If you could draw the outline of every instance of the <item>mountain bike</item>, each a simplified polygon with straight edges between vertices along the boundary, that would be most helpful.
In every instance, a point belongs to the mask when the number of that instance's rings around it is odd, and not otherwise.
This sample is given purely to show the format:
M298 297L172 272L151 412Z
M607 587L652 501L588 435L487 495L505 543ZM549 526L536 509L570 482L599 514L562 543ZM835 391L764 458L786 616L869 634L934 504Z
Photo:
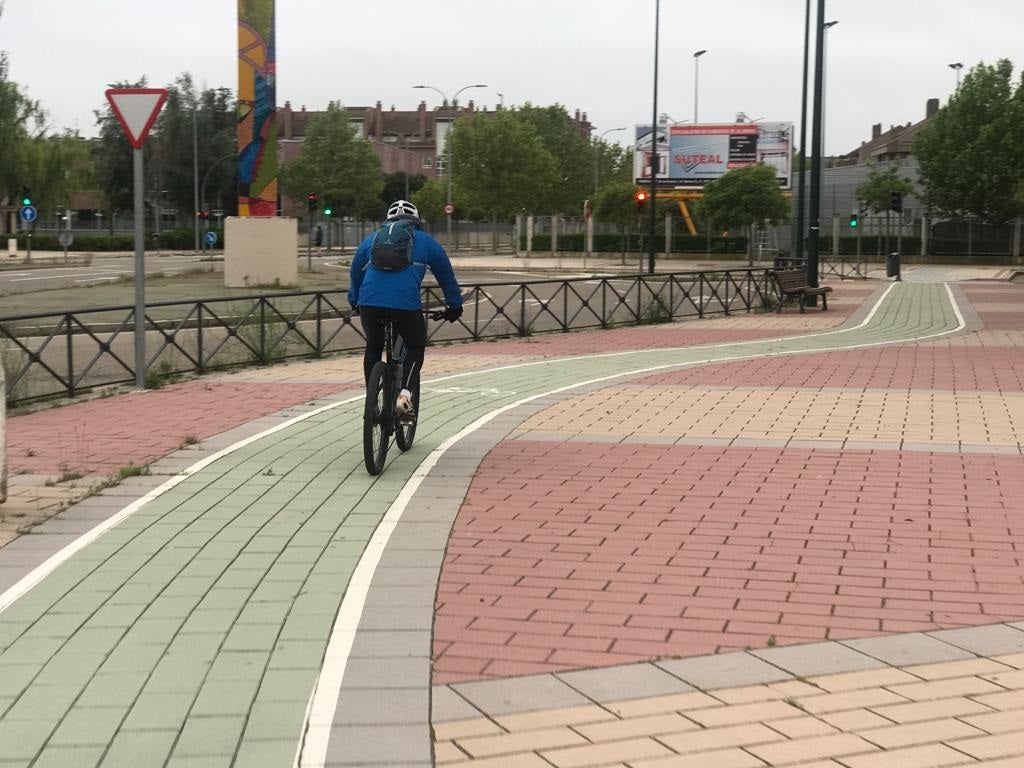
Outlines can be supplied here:
M369 474L376 476L383 471L392 436L402 453L408 451L413 445L420 406L419 391L412 393L417 410L416 416L410 419L404 418L398 413L397 396L401 390L405 355L405 345L393 320L384 320L384 348L383 359L374 365L369 376L364 407L363 426L364 463ZM444 312L433 312L428 316L433 320L444 319Z

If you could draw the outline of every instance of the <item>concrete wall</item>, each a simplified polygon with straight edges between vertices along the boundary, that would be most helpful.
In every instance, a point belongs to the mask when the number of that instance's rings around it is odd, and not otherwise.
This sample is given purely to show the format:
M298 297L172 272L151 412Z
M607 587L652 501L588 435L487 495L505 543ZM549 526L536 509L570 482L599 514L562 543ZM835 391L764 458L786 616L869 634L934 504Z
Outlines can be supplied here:
M252 218L229 217L225 221L225 251L224 264L225 288L277 286L283 287L296 285L298 265L298 238L297 219L280 217Z

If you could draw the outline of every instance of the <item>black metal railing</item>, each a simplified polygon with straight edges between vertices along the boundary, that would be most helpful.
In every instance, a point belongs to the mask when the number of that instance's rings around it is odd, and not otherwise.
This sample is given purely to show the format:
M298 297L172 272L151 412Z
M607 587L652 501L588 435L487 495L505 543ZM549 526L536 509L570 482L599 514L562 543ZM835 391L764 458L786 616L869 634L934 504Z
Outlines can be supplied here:
M486 339L619 326L758 310L778 299L766 269L731 269L642 275L615 275L522 282L491 282L464 286L465 313L457 324L430 324L429 337L432 342ZM146 304L146 385L156 387L176 376L361 350L364 344L362 329L349 310L344 290L331 290L215 298L185 302L164 301ZM7 403L14 405L51 397L72 397L97 387L134 383L134 309L128 305L0 317L0 353L5 371ZM425 306L443 305L443 295L437 286L424 286Z

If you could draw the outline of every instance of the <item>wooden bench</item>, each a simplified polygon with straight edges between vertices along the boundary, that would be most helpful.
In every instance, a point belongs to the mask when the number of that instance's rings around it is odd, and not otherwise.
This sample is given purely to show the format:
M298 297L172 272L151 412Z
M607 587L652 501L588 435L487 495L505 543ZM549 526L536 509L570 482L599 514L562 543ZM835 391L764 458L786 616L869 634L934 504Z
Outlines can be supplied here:
M822 311L827 310L827 294L832 291L832 286L825 286L813 287L808 284L804 270L797 268L784 269L772 270L771 274L780 294L780 299L776 312L781 313L782 307L786 299L794 296L798 299L801 313L805 312L805 297L812 296L822 296Z

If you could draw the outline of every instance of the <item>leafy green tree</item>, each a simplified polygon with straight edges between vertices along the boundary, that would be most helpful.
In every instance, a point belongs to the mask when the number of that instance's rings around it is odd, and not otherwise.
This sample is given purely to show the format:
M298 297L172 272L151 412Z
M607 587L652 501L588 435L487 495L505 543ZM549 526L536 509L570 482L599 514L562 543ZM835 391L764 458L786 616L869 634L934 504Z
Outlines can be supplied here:
M1024 174L1024 76L1013 84L1013 64L1004 58L993 65L980 64L970 70L948 104L922 128L915 139L914 150L919 161L926 202L932 211L953 216L973 216L998 224L1024 213L1024 202L1017 195L1018 185Z
M411 201L417 206L421 219L427 222L439 222L443 220L444 214L444 208L447 198L447 189L444 181L439 179L429 179L411 196Z
M555 160L557 177L556 183L545 190L545 194L535 202L534 212L554 214L581 211L584 200L593 195L594 150L564 106L557 104L547 107L537 107L528 103L511 112L516 118L533 126L546 149Z
M226 88L197 91L190 73L182 73L168 89L167 101L153 129L152 146L155 183L154 189L167 190L161 205L174 208L180 212L191 211L195 202L195 165L198 164L199 180L206 179L205 189L200 192L207 198L198 203L225 209L229 215L234 213L237 204L236 185L237 163L219 160L234 153L236 146L236 107L231 92ZM194 146L193 136L198 137L198 147Z
M705 186L704 193L697 206L698 218L713 221L716 227L729 228L746 227L748 231L748 256L752 258L750 231L752 227L778 223L789 219L790 207L778 183L774 169L763 164L755 164L732 170Z
M592 188L588 194L596 195L604 185L615 183L627 183L632 181L633 175L632 159L633 155L632 150L596 138L592 143L591 150L593 158L591 162L596 189Z
M407 174L402 171L384 175L384 184L380 199L387 205L399 199L410 199L428 181L423 174Z
M637 188L632 182L624 181L618 181L605 184L599 191L594 206L594 215L596 221L613 223L619 228L622 239L622 249L623 257L628 246L628 235L630 228L638 226L638 213L636 200L634 196Z
M42 134L45 116L38 103L29 99L22 87L9 79L9 60L6 52L0 51L0 148L0 198L4 197L11 201L17 201L23 186L29 186L35 195L39 181L30 176L30 160L27 156L31 140ZM0 16L4 10L0 2Z
M521 211L536 210L536 201L543 199L558 182L558 164L531 123L517 117L510 111L501 111L492 116L478 114L457 119L451 132L454 159L453 182L455 203L458 208L485 211L494 218L507 218Z
M308 192L318 193L321 207L330 207L336 216L353 216L361 218L383 218L386 208L380 196L384 185L381 174L379 160L368 142L353 132L348 112L340 104L332 102L324 113L315 116L309 122L300 157L281 167L280 176L282 191L294 200L304 200Z
M914 194L915 190L913 183L908 179L900 176L897 166L891 165L884 170L872 169L867 178L856 190L857 199L875 213L890 210L891 192L899 192L905 195Z

